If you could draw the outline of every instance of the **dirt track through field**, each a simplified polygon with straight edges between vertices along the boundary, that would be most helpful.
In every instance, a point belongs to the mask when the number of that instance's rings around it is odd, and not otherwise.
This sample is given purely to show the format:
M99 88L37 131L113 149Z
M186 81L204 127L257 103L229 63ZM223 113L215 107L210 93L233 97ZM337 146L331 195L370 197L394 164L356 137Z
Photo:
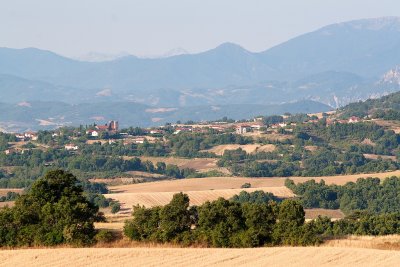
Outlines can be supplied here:
M397 266L400 261L400 252L370 249L318 247L277 247L274 248L236 249L172 248L76 248L38 249L6 250L0 251L0 266L29 266L33 267L62 266L161 266L186 266L194 266L198 267L207 266L320 266L377 266L381 267L388 266Z

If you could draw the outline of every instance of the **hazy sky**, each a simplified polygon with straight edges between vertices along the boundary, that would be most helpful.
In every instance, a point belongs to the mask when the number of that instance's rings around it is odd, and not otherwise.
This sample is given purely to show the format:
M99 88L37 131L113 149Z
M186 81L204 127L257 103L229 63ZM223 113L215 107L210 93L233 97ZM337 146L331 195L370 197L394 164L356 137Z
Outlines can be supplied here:
M4 0L0 0L0 46L17 48L34 47L53 51L68 56L74 57L91 52L99 52L109 54L124 52L137 55L159 55L175 48L183 48L193 53L210 49L224 42L234 42L251 51L261 51L303 33L315 30L325 25L354 19L387 16L400 16L400 0L394 0L156 0Z

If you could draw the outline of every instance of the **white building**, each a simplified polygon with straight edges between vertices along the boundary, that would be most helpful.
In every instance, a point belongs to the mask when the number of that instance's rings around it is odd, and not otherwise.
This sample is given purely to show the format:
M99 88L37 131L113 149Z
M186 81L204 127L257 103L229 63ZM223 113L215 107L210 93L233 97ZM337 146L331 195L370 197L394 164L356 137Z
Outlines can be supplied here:
M250 131L251 127L247 125L240 125L236 127L236 134L244 134Z
M75 151L79 149L79 147L73 144L67 144L66 146L65 144L65 149L69 151L71 150Z

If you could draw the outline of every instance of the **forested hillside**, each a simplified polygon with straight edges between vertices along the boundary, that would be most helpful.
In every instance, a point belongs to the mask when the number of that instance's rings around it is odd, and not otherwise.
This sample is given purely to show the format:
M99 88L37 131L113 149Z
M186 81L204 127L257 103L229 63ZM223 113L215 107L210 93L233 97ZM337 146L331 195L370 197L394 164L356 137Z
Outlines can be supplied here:
M378 118L386 120L400 120L400 92L396 92L380 98L376 99L369 99L365 101L361 102L352 103L342 108L338 111L341 117L347 118L353 116L363 117L368 116L372 118Z

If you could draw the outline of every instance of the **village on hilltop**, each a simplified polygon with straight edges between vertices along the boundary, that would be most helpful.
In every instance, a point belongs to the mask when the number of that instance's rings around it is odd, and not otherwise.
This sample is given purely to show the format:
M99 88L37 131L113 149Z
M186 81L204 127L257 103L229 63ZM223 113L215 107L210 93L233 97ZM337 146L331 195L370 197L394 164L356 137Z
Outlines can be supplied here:
M265 134L283 134L292 132L298 122L288 120L289 115L262 117L261 116L248 120L234 121L225 118L221 120L209 122L193 122L169 124L157 127L143 128L136 127L139 129L136 133L130 133L125 129L120 129L118 121L112 120L102 125L92 125L73 129L72 133L67 138L71 141L64 145L64 149L70 151L75 151L79 150L79 145L73 141L83 136L87 138L86 144L92 144L98 142L102 144L106 143L110 144L114 143L118 140L123 140L123 145L134 144L153 143L163 140L164 134L168 131L175 135L182 133L205 133L212 130L216 133L235 133L239 135L250 136L255 136ZM30 149L26 144L38 140L39 136L43 131L36 132L32 131L28 131L23 133L15 133L16 142L11 143L10 147L4 151L5 154L20 153ZM361 122L369 118L363 119L353 116L346 120L338 119L333 116L335 112L308 114L308 119L302 122L308 124L317 123L324 119L327 126L335 123L344 124ZM64 127L50 131L53 139L63 134ZM269 121L268 118L274 118Z

